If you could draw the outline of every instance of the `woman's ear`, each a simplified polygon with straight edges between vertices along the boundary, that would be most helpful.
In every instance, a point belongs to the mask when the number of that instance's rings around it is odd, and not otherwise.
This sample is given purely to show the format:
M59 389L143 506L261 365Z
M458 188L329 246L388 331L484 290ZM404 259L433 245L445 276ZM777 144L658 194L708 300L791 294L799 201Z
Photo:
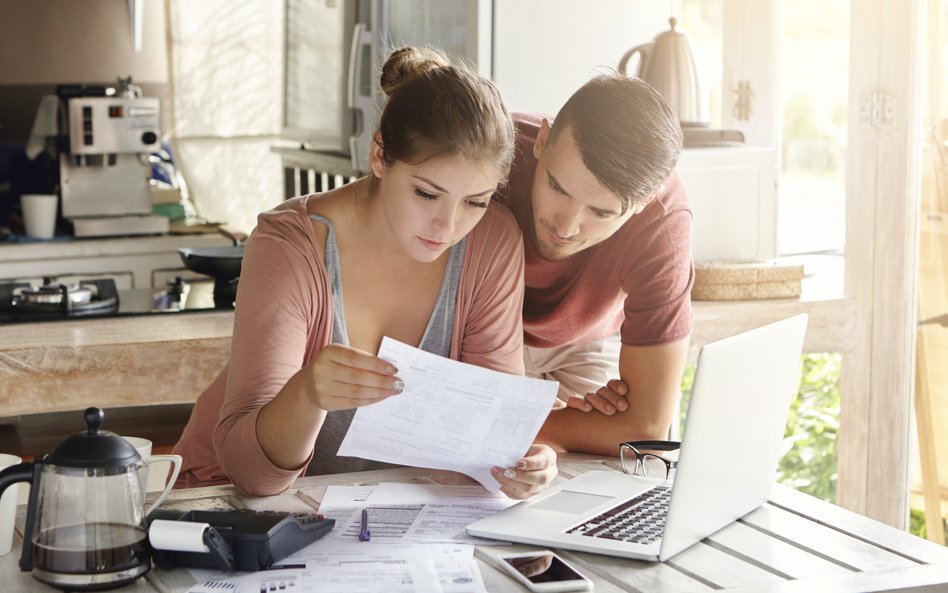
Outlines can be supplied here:
M370 147L369 163L373 173L377 178L381 179L383 175L386 166L384 158L384 150L382 144L382 139L380 133L376 132Z

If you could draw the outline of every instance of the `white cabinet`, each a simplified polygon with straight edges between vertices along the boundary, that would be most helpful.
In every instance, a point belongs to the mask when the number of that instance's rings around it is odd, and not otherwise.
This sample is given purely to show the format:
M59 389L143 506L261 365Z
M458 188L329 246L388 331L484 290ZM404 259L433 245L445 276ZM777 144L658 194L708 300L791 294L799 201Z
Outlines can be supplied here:
M677 168L684 182L694 214L693 239L693 256L696 261L717 260L746 261L759 261L777 257L777 167L775 150L769 148L745 146L734 147L688 148L683 150Z
M219 234L200 235L172 235L149 237L115 238L61 242L14 244L0 244L0 282L18 280L35 282L46 276L55 276L62 282L71 282L82 278L99 277L113 277L120 289L135 288L164 287L168 278L175 275L191 278L200 276L186 269L177 251L181 247L215 247L232 245L230 240Z

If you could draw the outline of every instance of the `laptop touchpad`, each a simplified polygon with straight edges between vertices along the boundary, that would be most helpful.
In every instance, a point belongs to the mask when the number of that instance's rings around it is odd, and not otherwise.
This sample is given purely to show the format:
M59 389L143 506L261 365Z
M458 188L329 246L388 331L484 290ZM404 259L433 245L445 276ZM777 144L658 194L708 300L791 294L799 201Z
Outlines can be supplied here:
M563 490L555 494L530 505L530 508L536 508L540 509L566 513L581 513L613 499L613 497Z

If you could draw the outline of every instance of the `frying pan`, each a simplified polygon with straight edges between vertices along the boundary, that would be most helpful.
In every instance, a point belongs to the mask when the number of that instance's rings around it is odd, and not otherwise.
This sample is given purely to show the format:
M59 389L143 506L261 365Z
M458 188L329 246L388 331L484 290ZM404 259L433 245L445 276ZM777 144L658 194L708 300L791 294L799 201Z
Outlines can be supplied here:
M218 280L227 281L239 277L241 268L241 264L244 253L244 245L225 247L189 248L179 248L178 251L184 264L189 270L214 277Z

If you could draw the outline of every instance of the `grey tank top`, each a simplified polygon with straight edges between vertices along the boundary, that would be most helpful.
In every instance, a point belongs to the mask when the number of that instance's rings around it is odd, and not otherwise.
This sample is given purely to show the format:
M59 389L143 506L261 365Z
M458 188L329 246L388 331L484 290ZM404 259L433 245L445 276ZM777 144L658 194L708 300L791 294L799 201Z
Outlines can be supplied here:
M450 355L457 296L465 253L466 237L449 250L448 260L434 309L428 322L419 346L422 350L445 357ZM383 469L398 466L358 458L337 456L338 449L351 423L356 409L329 411L316 440L314 456L307 469L306 475L319 475ZM332 343L349 346L349 341L344 316L342 277L339 252L332 222L324 217L311 214L310 218L326 225L328 229L324 259L331 286L334 311Z

